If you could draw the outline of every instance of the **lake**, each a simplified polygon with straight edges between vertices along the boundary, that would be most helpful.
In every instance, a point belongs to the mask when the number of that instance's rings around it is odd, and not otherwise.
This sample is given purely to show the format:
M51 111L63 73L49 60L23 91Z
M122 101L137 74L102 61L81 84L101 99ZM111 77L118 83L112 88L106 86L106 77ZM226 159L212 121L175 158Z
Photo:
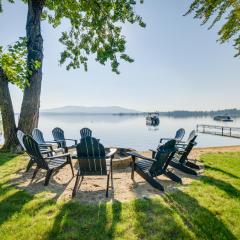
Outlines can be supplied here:
M52 136L51 132L54 127L61 127L65 132L65 137L79 140L80 136L79 132L81 128L86 127L92 129L94 137L99 138L102 143L106 146L129 147L138 150L145 150L156 147L161 137L173 137L177 129L183 127L186 131L185 139L191 130L196 128L196 124L208 124L240 127L240 118L234 119L234 122L227 123L214 121L211 117L206 117L198 118L194 117L182 118L164 117L160 117L160 123L158 127L152 127L146 126L145 117L143 116L126 116L104 115L65 115L61 114L53 115L40 114L39 128L43 131L46 140L52 140ZM218 136L199 134L197 141L199 147L215 146L234 145L240 144L240 139L236 139Z

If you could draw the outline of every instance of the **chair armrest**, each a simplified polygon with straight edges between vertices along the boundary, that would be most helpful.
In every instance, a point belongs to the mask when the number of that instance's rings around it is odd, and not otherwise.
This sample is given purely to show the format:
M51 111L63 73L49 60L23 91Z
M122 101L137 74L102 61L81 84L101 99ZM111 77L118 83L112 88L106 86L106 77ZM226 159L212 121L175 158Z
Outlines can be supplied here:
M106 153L106 158L113 158L115 153L117 152L117 149L115 148L111 148L109 153L107 155Z
M164 139L164 141L171 140L171 138L170 138L161 138L160 141L161 144Z
M185 147L189 144L183 143L181 143L177 142L176 145L176 147L180 146L181 147Z
M49 143L56 144L58 143L58 141L46 141L44 142L51 144Z
M68 153L65 154L57 155L49 157L46 157L46 159L50 159L61 158L70 156L70 154Z
M154 162L157 160L154 160L154 159L143 156L135 152L128 152L126 153L133 157L139 158L149 161Z
M42 143L44 144L38 144L40 148L41 147L52 147L52 144L48 144Z
M54 143L60 143L65 142L65 140L54 140Z
M186 144L186 142L181 140L177 140L177 143L182 144Z
M41 151L40 149L41 154L45 154L52 153L52 151L51 150L47 150Z
M65 140L72 141L76 142L75 143L76 146L77 144L77 140L73 139L69 139L65 138Z
M153 152L157 152L157 149L153 150L154 149L149 149L149 151Z

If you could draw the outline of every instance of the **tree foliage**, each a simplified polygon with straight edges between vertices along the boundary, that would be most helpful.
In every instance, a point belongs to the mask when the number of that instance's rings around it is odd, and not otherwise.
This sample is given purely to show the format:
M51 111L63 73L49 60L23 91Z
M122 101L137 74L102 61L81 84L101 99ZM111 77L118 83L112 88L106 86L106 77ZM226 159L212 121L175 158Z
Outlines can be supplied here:
M97 62L104 64L108 61L110 61L113 72L119 73L119 58L129 62L134 60L125 53L126 47L126 41L125 36L122 35L122 29L121 25L127 22L130 23L138 23L141 27L145 27L145 24L140 16L136 14L134 8L138 1L130 0L78 0L74 1L64 0L46 0L43 18L47 19L49 23L56 27L60 25L63 19L68 19L71 27L68 31L63 32L60 41L65 47L64 51L61 53L60 64L66 64L66 69L79 68L82 64L87 71L87 64L90 53L94 55ZM143 3L142 0L139 2Z
M235 48L237 52L236 51L235 57L240 56L240 0L194 0L190 7L188 11L185 15L192 13L194 13L194 18L202 20L202 26L206 23L212 18L212 22L209 27L210 30L215 24L221 20L224 22L218 33L219 37L218 41L221 43L224 43L230 40L233 40Z
M28 83L27 77L29 73L27 67L27 41L25 37L22 37L12 45L8 45L8 46L4 52L4 50L2 46L0 46L0 67L3 71L7 78L10 83L17 85L20 89L24 89L24 88ZM38 63L37 63L33 65L38 68Z
M93 54L96 61L104 65L108 61L110 62L113 72L119 73L118 67L120 59L124 60L128 62L133 62L133 60L130 56L126 54L126 41L125 37L122 33L122 24L127 23L136 23L145 28L145 24L140 16L136 14L135 9L136 2L143 3L143 0L73 0L37 0L44 4L43 20L47 20L54 27L59 26L63 20L68 20L70 24L69 30L63 32L59 40L64 46L64 50L61 54L60 60L60 64L66 64L66 69L75 69L83 65L86 71L89 55ZM8 0L9 2L14 3L14 0ZM26 4L27 0L21 0ZM1 0L0 1L0 10L1 8Z

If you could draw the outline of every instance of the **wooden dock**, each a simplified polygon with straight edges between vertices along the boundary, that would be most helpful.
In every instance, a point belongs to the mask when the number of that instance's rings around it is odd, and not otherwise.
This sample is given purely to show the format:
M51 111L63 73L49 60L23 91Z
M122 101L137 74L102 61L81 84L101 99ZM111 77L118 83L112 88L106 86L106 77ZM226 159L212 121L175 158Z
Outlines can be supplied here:
M198 124L196 130L197 128L197 132L202 133L214 135L229 137L234 138L239 138L240 140L240 128L234 127L222 126L212 125L202 124Z

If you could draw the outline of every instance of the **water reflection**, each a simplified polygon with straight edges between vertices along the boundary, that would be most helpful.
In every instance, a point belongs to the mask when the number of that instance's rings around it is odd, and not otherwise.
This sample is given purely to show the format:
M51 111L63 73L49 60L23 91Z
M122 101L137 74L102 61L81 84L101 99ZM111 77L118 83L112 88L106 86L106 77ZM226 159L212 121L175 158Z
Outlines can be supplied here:
M79 130L84 127L87 127L93 130L93 136L100 139L105 146L112 146L127 147L139 150L145 150L156 147L161 137L170 137L174 136L177 129L182 128L186 129L186 137L192 129L195 129L197 124L211 124L216 125L216 122L212 118L208 117L197 118L195 117L184 118L160 117L160 125L156 127L150 126L146 126L146 121L144 116L129 116L107 115L81 115L45 114L41 114L40 117L39 127L43 132L46 140L52 140L52 136L51 132L54 127L59 127L64 129L66 138L80 139L80 135ZM197 139L198 145L202 147L209 146L237 145L240 143L240 139L235 139L217 136L199 134ZM240 126L240 118L236 118L233 123L217 123L217 125L232 126Z

